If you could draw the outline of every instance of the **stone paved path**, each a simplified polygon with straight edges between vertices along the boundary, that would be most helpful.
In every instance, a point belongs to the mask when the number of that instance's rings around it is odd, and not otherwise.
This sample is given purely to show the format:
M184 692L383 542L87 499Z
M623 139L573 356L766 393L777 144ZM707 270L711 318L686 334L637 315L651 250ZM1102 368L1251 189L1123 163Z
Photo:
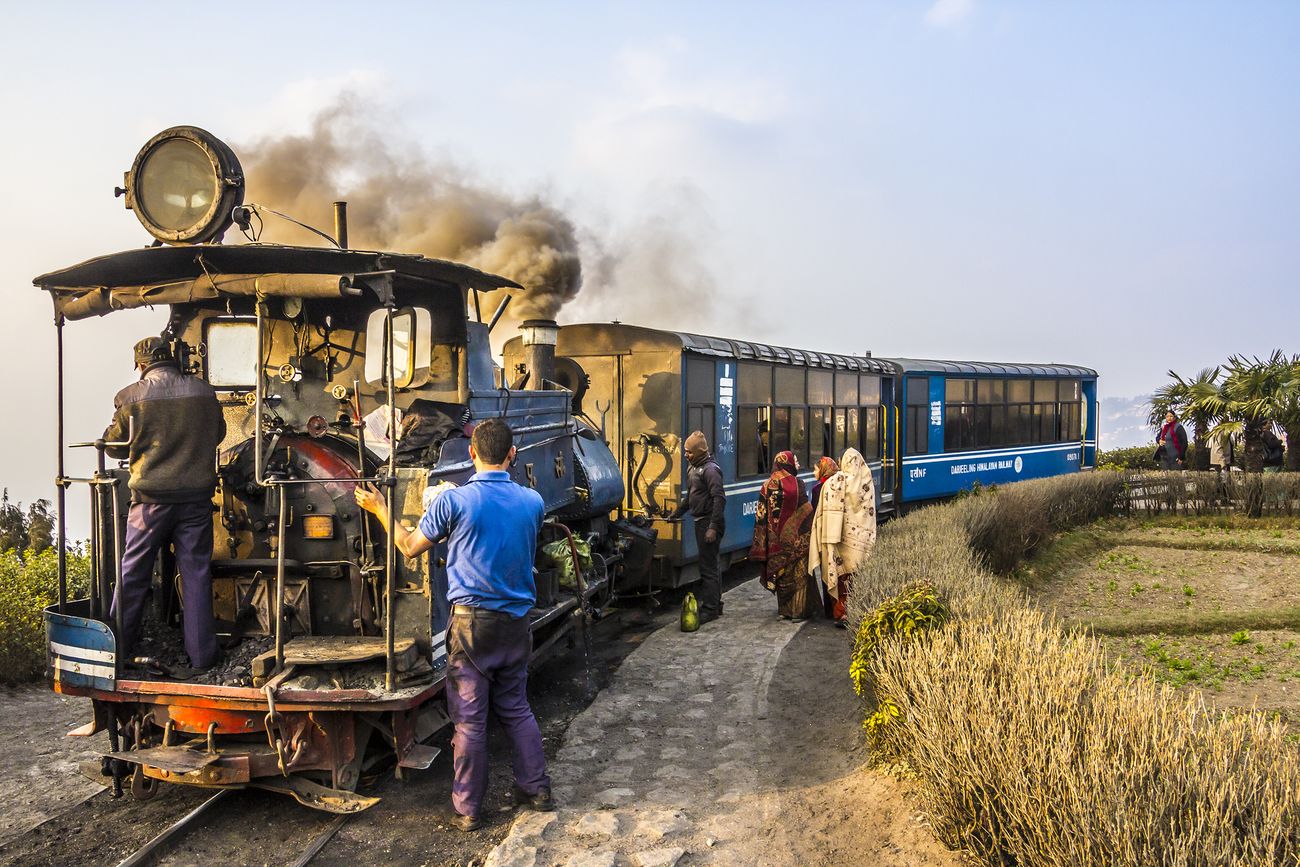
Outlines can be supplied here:
M672 626L661 629L625 660L611 682L571 724L550 771L560 809L550 814L522 813L503 842L487 858L486 867L535 867L560 864L610 867L688 864L955 864L957 859L929 837L911 816L895 782L863 770L854 752L858 711L847 682L847 636L824 622L808 624L811 658L797 663L782 656L801 626L776 618L773 597L752 580L725 595L726 616L689 635ZM843 824L867 825L870 852L843 837ZM809 696L831 696L834 707L807 706ZM838 743L829 750L823 739L830 730Z

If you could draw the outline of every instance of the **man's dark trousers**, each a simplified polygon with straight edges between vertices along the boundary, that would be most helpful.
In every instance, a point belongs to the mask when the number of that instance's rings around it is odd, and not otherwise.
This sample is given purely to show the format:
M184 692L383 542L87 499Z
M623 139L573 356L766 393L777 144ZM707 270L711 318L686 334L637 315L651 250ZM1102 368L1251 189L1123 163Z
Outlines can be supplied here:
M718 538L712 543L706 541L706 533L710 525L710 520L708 516L695 520L695 535L699 557L699 567L701 582L699 607L701 612L716 615L722 614L721 587L719 563L721 538L721 532L718 533Z
M455 604L447 633L448 677L447 699L449 714L454 724L452 804L458 814L479 817L488 782L487 724L490 709L511 738L514 781L528 796L550 788L539 727L527 699L527 674L532 645L528 617L513 617L505 613Z
M218 652L214 621L211 579L213 532L211 500L177 503L133 503L129 509L122 561L122 580L113 604L113 614L122 605L123 636L119 636L119 646L126 653L136 644L146 597L150 589L154 563L161 548L169 541L174 545L177 565L181 576L184 641L192 666L205 669L215 662Z

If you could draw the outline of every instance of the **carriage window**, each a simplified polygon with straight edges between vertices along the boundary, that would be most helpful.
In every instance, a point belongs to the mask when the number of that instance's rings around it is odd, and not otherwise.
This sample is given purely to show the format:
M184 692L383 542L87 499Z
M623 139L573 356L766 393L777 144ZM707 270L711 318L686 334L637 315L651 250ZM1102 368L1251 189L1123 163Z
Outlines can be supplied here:
M779 366L775 368L775 403L781 405L803 405L805 401L805 372L803 368L794 368Z
M874 406L881 403L881 378L877 376L862 375L860 379L860 403L864 406Z
M770 469L769 450L768 409L764 407L745 407L737 411L738 424L737 433L737 472L739 477L745 477L766 474Z
M862 427L863 455L869 462L882 458L881 450L880 407L863 407L862 412Z
M928 453L929 397L929 377L908 376L906 380L906 432L905 455L922 455Z
M1007 382L1007 402L1014 404L1027 403L1031 402L1030 391L1030 381L1025 379L1014 379Z
M1079 380L1061 380L1059 384L1058 398L1061 402L1080 401L1080 384Z
M929 377L908 377L906 383L906 403L910 406L929 406Z
M712 405L716 403L713 362L695 358L688 358L686 366L687 390L687 402L691 404L708 404Z
M738 389L737 396L739 404L770 404L772 396L772 371L770 365L760 364L740 364L738 372Z
M698 430L704 433L709 443L715 443L715 432L714 428L715 418L715 405L690 405L687 410L687 420L686 431L691 432Z
M945 452L969 450L975 447L975 431L974 406L969 404L953 404L945 407L944 433L944 448Z
M406 308L392 314L392 342L393 348L392 365L395 388L404 388L420 385L428 380L431 355L431 318L428 310L421 308ZM387 385L388 360L386 353L387 345L385 334L387 310L376 310L370 315L367 326L365 374L367 383Z
M833 372L823 370L809 370L807 387L808 395L808 401L809 405L821 406L833 404Z
M973 403L975 399L975 381L970 379L960 379L948 378L945 383L945 403Z
M1004 403L1006 391L1006 381L1000 379L978 380L977 390L978 403L990 405Z
M830 428L830 412L828 408L822 407L814 407L809 410L810 415L809 424L809 463L814 463L822 457L831 453Z
M835 405L856 406L859 402L859 386L857 373L836 372L835 377Z
M215 388L253 387L259 357L256 322L252 321L211 320L207 323L205 340L206 370L208 383Z
M858 408L848 408L846 414L845 448L853 448L857 449L861 452L860 424L859 425L860 411Z
M770 450L773 456L790 448L790 410L786 407L777 407L772 410L771 423Z
M790 409L790 448L799 459L801 466L809 466L807 426L807 409L802 407L795 407Z
M842 408L834 408L832 442L832 457L841 463L846 447L846 410Z

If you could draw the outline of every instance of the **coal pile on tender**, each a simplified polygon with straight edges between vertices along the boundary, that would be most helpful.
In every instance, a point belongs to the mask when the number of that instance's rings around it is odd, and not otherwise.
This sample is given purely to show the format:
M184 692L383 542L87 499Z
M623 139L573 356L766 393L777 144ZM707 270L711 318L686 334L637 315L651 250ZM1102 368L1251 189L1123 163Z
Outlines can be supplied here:
M273 648L274 636L259 636L245 637L232 647L225 647L224 640L222 655L214 666L206 670L191 670L189 658L185 650L182 632L159 621L151 609L146 609L141 629L141 636L128 663L127 677L136 677L147 680L180 680L197 684L243 687L253 687L252 660Z

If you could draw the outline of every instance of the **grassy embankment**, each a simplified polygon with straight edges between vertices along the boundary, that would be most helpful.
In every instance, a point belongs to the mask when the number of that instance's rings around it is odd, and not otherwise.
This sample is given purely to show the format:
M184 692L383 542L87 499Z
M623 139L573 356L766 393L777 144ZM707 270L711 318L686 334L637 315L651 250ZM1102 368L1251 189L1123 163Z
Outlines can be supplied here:
M854 671L869 700L867 726L875 756L908 769L937 835L990 863L1053 864L1300 864L1300 752L1277 717L1252 710L1213 710L1188 678L1165 677L1146 653L1181 659L1173 630L1227 622L1226 654L1214 663L1224 680L1275 663L1284 670L1288 637L1261 632L1265 625L1288 626L1296 599L1282 581L1260 580L1292 556L1300 538L1284 520L1240 525L1231 517L1187 521L1186 535L1177 519L1127 525L1105 520L1119 511L1181 509L1185 491L1202 498L1197 508L1228 511L1238 502L1260 511L1284 511L1298 505L1291 499L1261 496L1250 481L1229 490L1201 479L1172 492L1178 481L1166 478L1168 500L1134 500L1125 478L1109 472L1022 484L921 511L886 527L852 598L861 620ZM1142 645L1138 666L1117 663L1133 641ZM1243 557L1260 558L1245 575L1225 567ZM1156 625L1171 627L1164 640L1150 632ZM1213 520L1224 521L1228 533L1214 533Z

